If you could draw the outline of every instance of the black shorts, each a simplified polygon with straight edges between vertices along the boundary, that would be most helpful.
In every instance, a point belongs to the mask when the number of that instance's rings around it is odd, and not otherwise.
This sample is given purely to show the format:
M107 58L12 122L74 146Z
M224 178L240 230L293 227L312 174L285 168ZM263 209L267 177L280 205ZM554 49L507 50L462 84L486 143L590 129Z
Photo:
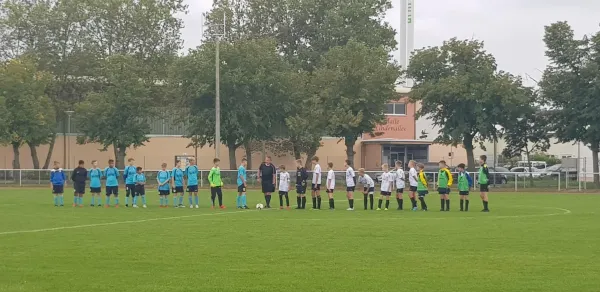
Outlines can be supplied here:
M279 195L282 196L288 196L288 192L283 191L279 191Z
M363 192L370 194L373 194L375 192L375 188L373 187L364 187Z
M242 185L239 185L237 189L238 191L238 193L242 193L246 192L246 185L245 187L242 183Z
M188 185L187 187L187 191L193 193L197 193L198 191L198 185Z
M464 196L465 196L469 195L469 191L459 191L459 195Z
M85 194L85 182L77 182L79 183L74 183L74 187L75 193L80 194Z
M53 185L52 188L52 193L55 194L63 194L64 192L64 185Z
M411 192L416 192L417 190L417 186L410 186L409 189Z
M428 193L428 191L426 190L422 191L417 191L418 193L418 197L425 197Z
M449 190L449 188L447 188L439 187L438 189L438 193L441 195L446 195L450 193Z
M136 184L126 184L126 196L135 196L136 188L137 187Z
M161 196L165 196L170 195L170 191L168 190L159 190L159 195Z
M321 184L312 184L312 190L315 191L320 190Z
M302 185L298 185L297 184L296 189L297 194L302 195L306 194L306 186Z
M347 186L346 191L349 192L354 192L355 190L355 186Z
M275 191L275 187L272 181L263 181L261 185L262 185L262 193L273 193Z
M113 195L117 196L118 194L118 186L106 186L106 194L107 196L112 195Z
M101 193L102 189L101 191L101 187L90 187L90 193Z
M489 192L489 185L487 184L480 184L480 192Z
M326 193L331 194L329 193L334 193L334 189L328 189L327 188Z
M134 189L134 192L133 196L144 196L145 194L145 186L143 185L136 185Z
M403 194L404 190L404 188L398 188L400 189L396 189L396 193L399 194Z
M173 193L184 193L184 187L182 186L177 186L173 189Z
M381 195L384 196L391 196L391 192L383 191L381 191Z

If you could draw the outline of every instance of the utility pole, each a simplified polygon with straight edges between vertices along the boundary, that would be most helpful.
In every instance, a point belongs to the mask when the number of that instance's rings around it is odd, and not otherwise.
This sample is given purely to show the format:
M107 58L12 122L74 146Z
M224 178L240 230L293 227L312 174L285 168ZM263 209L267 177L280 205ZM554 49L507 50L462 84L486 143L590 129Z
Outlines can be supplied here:
M215 157L220 158L220 150L221 140L220 129L221 123L220 118L221 114L220 97L220 44L221 38L224 38L226 34L226 14L223 13L223 23L206 23L206 16L202 20L202 33L206 35L207 38L214 38L215 40L215 113L215 137L214 141L215 147Z

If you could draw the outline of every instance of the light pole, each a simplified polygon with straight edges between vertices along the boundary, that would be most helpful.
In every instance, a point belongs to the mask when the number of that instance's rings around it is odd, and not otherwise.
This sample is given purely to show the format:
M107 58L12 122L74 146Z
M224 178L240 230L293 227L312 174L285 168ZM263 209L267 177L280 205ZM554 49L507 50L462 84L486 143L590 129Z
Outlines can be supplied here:
M225 37L226 31L226 15L224 12L223 17L223 23L205 23L205 19L202 20L202 31L204 34L204 25L208 26L207 27L206 35L215 39L215 108L215 157L219 159L220 153L220 144L221 146L220 137L220 109L221 111L220 104L220 44L221 38Z
M74 112L74 111L69 110L64 112L68 115L67 132L68 135L72 134L71 133L71 117ZM68 169L70 169L70 135L67 143L68 147L68 151L69 152L65 151L67 157L66 161L67 160L66 164L64 167Z

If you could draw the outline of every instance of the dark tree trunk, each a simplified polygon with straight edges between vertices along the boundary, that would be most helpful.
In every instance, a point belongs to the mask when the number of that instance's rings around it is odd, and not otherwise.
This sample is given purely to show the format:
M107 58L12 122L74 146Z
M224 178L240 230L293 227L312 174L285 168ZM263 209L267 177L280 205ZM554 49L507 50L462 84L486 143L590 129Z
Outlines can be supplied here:
M346 148L346 152L347 158L351 163L353 166L354 162L354 157L355 153L354 150L354 146L357 140L357 137L345 137L344 141L345 141ZM382 162L382 164L384 163L386 162Z
M36 145L30 144L32 143L27 143L30 149L30 153L32 158L33 166L34 169L40 169L40 165L37 150ZM67 166L62 166L65 167Z
M599 161L598 157L600 149L600 144L596 142L592 144L590 148L592 151L592 158L594 183L597 187L600 183L600 173L599 175L600 170Z
M471 135L464 135L463 141L463 145L465 149L467 156L467 162L469 171L475 171L476 165L475 167L474 149L473 140L473 136Z
M526 146L526 155L528 166L529 175L530 185L532 188L534 185L533 175L532 166L530 160L530 154Z
M311 160L313 156L315 156L318 149L319 148L310 148L312 149L307 149L307 153L306 151L307 157L305 163L305 168L308 170L312 170L312 164Z
M46 156L44 164L42 168L44 169L48 169L50 165L51 160L55 144L56 139L56 135L53 135L53 136L50 142L48 152Z
M231 170L235 170L237 161L236 160L236 150L238 147L238 145L232 144L228 144L228 150L229 156L230 168Z
M252 154L251 141L246 141L244 144L246 158L247 160L247 169L253 169L252 166Z
M13 169L19 169L21 168L20 163L20 153L19 149L20 147L20 143L13 142L12 145L14 157L13 162Z
M292 144L292 150L294 157L296 160L301 159L301 150L298 142L297 139L293 138L291 138L290 141Z
M125 160L127 147L115 147L115 166L119 169L124 169L125 165Z

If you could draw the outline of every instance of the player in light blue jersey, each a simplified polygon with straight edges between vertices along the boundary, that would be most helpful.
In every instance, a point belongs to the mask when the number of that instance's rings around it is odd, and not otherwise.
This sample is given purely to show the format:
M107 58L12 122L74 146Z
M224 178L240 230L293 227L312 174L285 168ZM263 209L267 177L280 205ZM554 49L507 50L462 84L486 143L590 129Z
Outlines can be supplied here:
M118 190L118 186L119 170L115 166L115 162L112 158L108 162L110 166L104 169L103 175L106 179L106 195L105 208L110 208L110 196L113 195L115 199L115 207L118 208L119 206Z
M129 198L131 195L133 201L135 197L136 193L135 189L136 187L136 183L135 179L137 172L135 164L135 160L133 158L129 158L128 161L129 165L125 167L123 173L123 177L125 181L126 189L126 197L125 199L126 207L129 207Z
M175 168L172 169L171 174L171 187L173 194L173 201L174 207L182 208L184 207L183 202L185 192L184 189L184 171L181 167L181 162L179 159L176 164Z
M246 172L247 163L247 159L243 157L241 164L238 169L237 178L238 194L237 199L237 203L236 205L238 209L248 209L246 201L247 176L247 170Z
M137 202L140 197L142 200L142 207L147 209L145 191L146 178L143 172L142 167L137 167L136 170L136 174L134 175L135 187L134 192L135 190L135 194L133 197L133 205L131 205L135 208L138 208Z
M199 208L198 185L198 177L199 171L195 158L189 158L190 165L186 167L185 172L185 176L187 180L186 186L187 184L188 197L190 208ZM194 201L191 200L193 195Z
M98 206L98 207L102 206L101 187L102 170L98 168L98 164L97 160L92 160L92 168L88 171L88 175L90 179L90 192L92 196L91 199L91 206Z
M160 208L168 208L168 196L170 193L170 189L171 175L169 171L167 171L167 163L162 163L161 168L157 175L157 180L160 199Z

